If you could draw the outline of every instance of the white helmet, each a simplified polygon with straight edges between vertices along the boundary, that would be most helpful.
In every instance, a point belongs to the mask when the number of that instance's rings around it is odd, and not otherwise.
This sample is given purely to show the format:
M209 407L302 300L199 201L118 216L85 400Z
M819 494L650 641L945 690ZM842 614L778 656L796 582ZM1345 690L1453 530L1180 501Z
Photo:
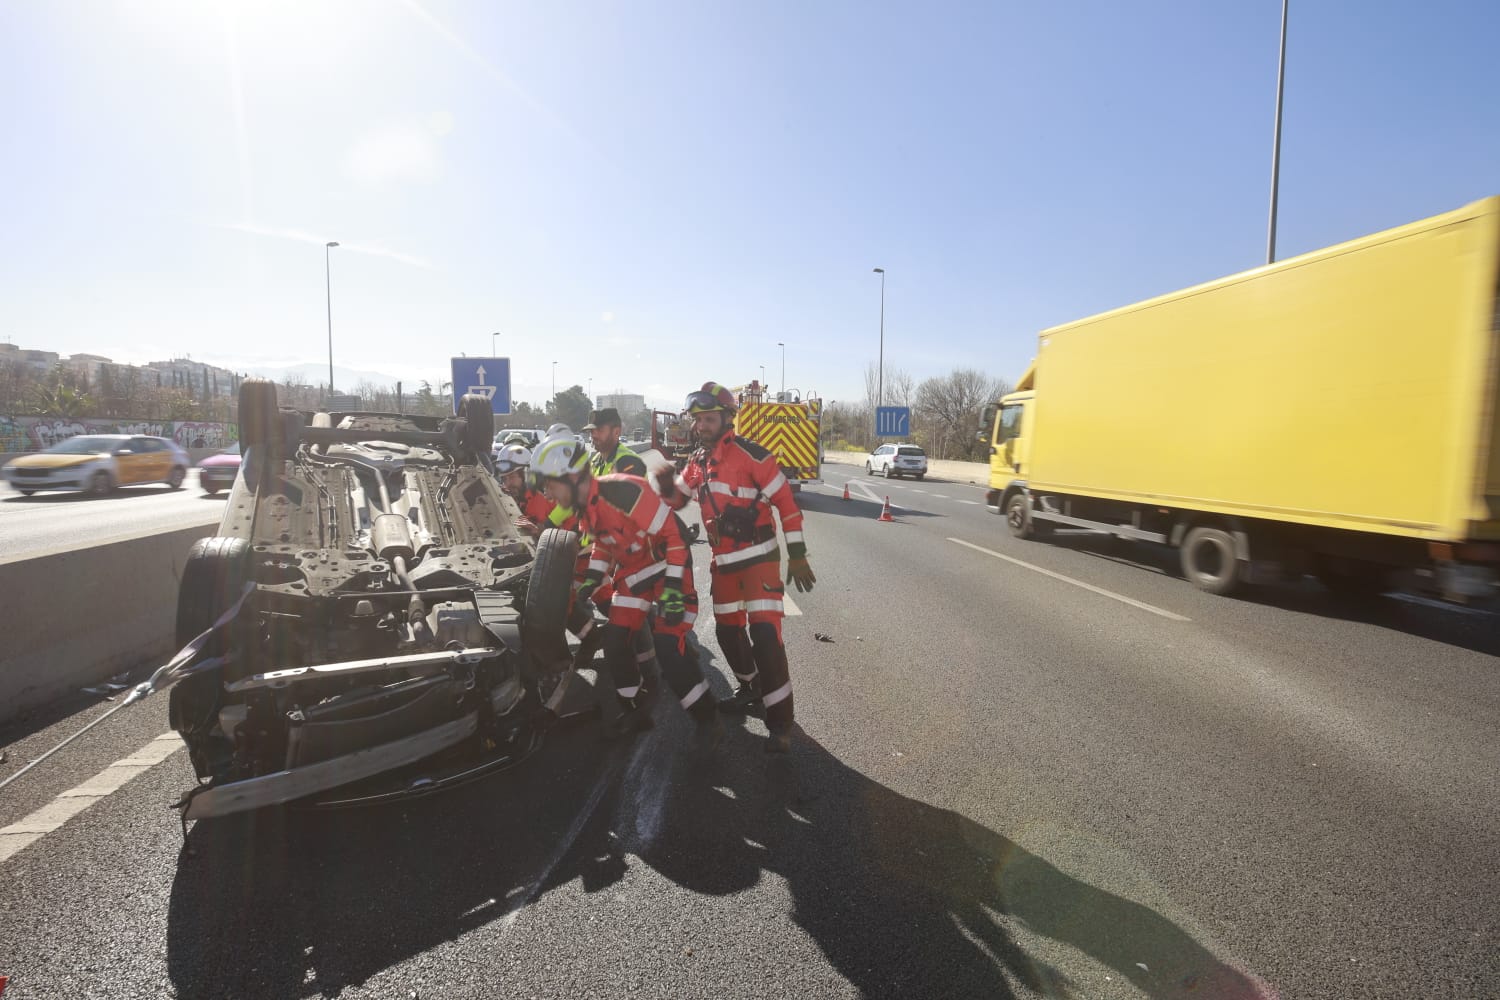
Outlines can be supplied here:
M564 433L556 436L550 435L538 445L533 457L532 476L543 479L565 477L589 470L587 450L572 435L568 429L564 427Z
M501 475L508 474L519 469L526 469L531 465L533 456L531 451L523 445L517 444L512 444L504 447L496 454L495 459L496 472Z
M545 438L551 438L561 436L573 436L573 431L569 426L563 423L555 423L546 430Z

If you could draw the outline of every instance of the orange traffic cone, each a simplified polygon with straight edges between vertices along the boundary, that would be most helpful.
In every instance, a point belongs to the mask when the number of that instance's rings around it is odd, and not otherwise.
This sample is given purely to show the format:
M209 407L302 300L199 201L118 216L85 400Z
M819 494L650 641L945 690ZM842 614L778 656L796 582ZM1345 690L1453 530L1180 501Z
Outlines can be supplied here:
M849 490L848 481L846 481L843 491L842 499L846 501L851 500L850 492Z
M892 515L890 503L888 495L885 498L882 511L878 519L881 522L895 522Z

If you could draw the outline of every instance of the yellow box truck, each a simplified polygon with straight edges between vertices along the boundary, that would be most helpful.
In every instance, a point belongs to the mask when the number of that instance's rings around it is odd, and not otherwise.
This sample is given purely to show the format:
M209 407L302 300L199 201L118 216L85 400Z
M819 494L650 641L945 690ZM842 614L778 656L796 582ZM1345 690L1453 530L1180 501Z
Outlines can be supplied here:
M989 502L1018 537L1038 538L1057 528L1082 527L1179 548L1184 575L1203 590L1221 594L1266 577L1314 573L1333 589L1361 593L1386 588L1393 570L1411 571L1422 587L1457 601L1491 597L1500 578L1500 405L1500 196L1465 208L1042 331L1036 358L1016 388L985 414L991 457Z

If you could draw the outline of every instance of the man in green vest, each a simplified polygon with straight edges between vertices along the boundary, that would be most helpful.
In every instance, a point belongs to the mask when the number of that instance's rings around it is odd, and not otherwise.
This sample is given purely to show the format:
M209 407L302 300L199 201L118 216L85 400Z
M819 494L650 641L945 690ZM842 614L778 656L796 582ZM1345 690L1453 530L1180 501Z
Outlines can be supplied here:
M645 462L630 448L621 444L622 426L621 416L616 408L611 407L593 411L588 422L582 429L590 434L593 446L590 462L592 474L596 479L606 475L621 473L644 477L648 474Z

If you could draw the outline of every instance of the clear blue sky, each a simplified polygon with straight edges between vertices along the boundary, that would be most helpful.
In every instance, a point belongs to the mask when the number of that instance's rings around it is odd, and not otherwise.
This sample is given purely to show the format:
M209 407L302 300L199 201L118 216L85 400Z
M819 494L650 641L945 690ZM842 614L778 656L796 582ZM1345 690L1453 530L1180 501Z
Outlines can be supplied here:
M7 143L1 164L0 335L20 345L139 361L184 353L237 368L327 359L322 242L332 238L335 360L409 380L441 377L452 353L488 353L493 331L514 361L517 399L542 400L556 359L559 380L675 400L707 378L744 383L765 369L776 384L785 340L787 383L832 399L856 397L878 346L879 280L870 269L887 268L886 363L919 378L967 365L1013 379L1029 360L1038 329L1262 263L1264 253L1280 0L928 4L805 2L456 3L437 0L77 0L0 6L0 99ZM1500 2L1291 2L1279 249L1286 256L1500 194Z

